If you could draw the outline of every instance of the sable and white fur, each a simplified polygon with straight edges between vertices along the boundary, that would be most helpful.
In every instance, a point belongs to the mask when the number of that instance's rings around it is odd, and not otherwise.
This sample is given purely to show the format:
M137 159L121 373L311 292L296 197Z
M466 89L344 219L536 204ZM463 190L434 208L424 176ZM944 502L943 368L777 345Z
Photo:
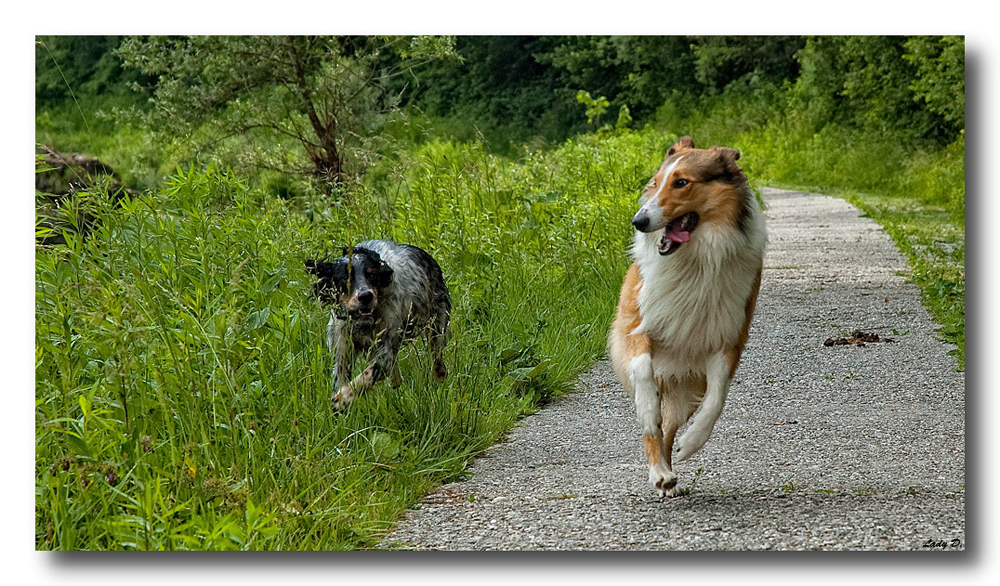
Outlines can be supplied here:
M426 336L433 355L435 376L439 381L447 375L442 354L449 338L450 299L440 266L427 252L414 246L383 240L367 240L344 252L344 256L333 262L306 260L307 269L316 276L315 293L321 301L332 306L327 333L328 348L336 356L333 377L336 391L331 400L335 410L345 409L355 397L389 375L393 388L401 383L397 360L399 349L405 339L421 334ZM369 365L352 380L352 365L358 355L366 356Z
M683 137L672 146L658 172L642 192L641 207L632 221L636 229L632 251L634 260L625 277L608 345L613 368L634 403L649 467L649 481L662 497L680 494L672 464L672 452L676 431L693 416L693 421L679 441L678 461L683 461L703 447L719 417L747 339L759 289L767 233L762 214L741 168L736 163L740 152L727 148L696 149L690 137Z

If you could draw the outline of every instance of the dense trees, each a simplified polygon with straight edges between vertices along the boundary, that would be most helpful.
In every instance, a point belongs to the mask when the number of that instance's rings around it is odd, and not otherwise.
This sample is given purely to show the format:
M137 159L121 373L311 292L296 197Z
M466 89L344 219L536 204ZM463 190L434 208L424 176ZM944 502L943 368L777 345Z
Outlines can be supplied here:
M803 71L795 83L793 94L817 128L832 122L874 131L889 129L906 131L915 138L933 138L945 143L954 140L964 127L964 40L960 37L916 37L843 36L810 38L798 56Z
M128 84L140 78L136 71L123 69L120 59L113 52L125 38L119 36L41 36L36 38L35 83L36 104L41 107L52 106L71 99L73 95L118 94L128 94Z
M964 126L964 38L933 36L464 36L457 39L430 37L213 37L45 37L38 48L36 94L42 107L67 98L67 87L80 94L119 91L127 83L148 91L149 104L140 103L145 123L203 152L210 150L230 164L241 163L285 171L304 171L331 186L362 173L375 155L386 148L387 124L402 110L434 120L439 130L467 139L485 136L494 149L515 155L526 142L554 143L588 128L586 115L576 96L582 91L609 104L603 120L613 123L624 106L637 126L650 122L667 102L697 108L719 97L746 101L747 115L761 119L794 113L818 132L829 125L866 132L894 132L905 138L945 145L961 139Z
M586 128L574 96L581 90L609 99L611 113L626 105L637 123L647 122L670 97L691 102L716 95L748 93L768 86L777 99L789 99L788 106L801 109L818 130L827 124L842 124L866 130L904 130L916 138L930 138L945 144L956 139L964 124L964 39L960 37L926 37L847 36L835 37L750 36L668 37L640 36L570 36L562 37L459 37L456 49L463 59L441 64L420 77L410 102L440 116L457 116L487 128L500 126L519 139L536 134L554 141Z
M151 127L182 136L200 149L218 149L247 163L284 172L307 171L329 192L363 171L369 158L378 152L378 140L389 117L396 109L396 98L387 93L387 79L412 66L414 61L448 55L452 48L450 39L292 36L200 36L192 37L131 37L116 51L126 65L154 79L145 88L151 94L150 107L140 114ZM394 54L394 65L385 68L382 53Z

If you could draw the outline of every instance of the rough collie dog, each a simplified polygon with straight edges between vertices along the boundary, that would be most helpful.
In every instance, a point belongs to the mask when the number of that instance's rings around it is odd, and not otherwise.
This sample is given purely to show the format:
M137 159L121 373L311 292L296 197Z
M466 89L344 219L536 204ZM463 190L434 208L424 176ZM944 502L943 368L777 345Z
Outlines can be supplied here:
M355 397L386 377L391 377L391 385L396 388L401 382L397 361L398 352L404 339L421 334L426 335L433 355L435 376L441 381L447 373L442 354L449 338L448 327L451 309L450 299L440 266L427 252L414 246L382 240L368 240L344 251L343 256L334 262L305 260L307 270L317 277L313 290L319 300L331 306L331 315L327 331L328 348L336 356L333 377L336 391L332 398L333 410L345 409ZM366 356L369 365L351 381L351 367L358 354Z
M705 445L723 408L728 389L745 346L759 289L766 238L763 216L741 168L736 163L741 153L729 148L696 149L691 137L682 137L670 148L664 161L641 195L641 207L632 222L636 230L632 252L635 260L627 271L609 338L609 353L614 369L626 392L633 398L649 470L649 481L662 497L680 494L672 464L672 453L676 431L694 415L693 421L679 441L678 461L685 460Z

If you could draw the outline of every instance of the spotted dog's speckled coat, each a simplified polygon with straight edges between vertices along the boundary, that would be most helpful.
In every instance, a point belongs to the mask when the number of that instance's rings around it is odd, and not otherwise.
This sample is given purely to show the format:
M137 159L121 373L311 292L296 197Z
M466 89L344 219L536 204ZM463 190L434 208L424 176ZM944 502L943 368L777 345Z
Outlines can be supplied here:
M427 252L414 246L382 240L368 240L358 244L334 262L306 260L307 269L316 276L315 293L320 300L331 305L331 316L328 327L328 347L335 356L334 381L337 390L331 399L335 410L343 409L360 393L390 375L392 386L398 386L401 382L396 358L403 339L423 333L428 339L434 358L434 374L440 380L448 374L442 356L449 337L448 326L451 309L450 299L440 266ZM351 377L351 365L358 354L368 357L369 364L360 375L346 383Z
M660 169L643 191L642 206L632 221L636 230L633 248L634 261L626 275L608 345L612 365L625 390L633 397L649 468L649 481L662 497L680 494L672 467L672 451L676 432L693 414L694 420L679 441L678 459L683 461L705 445L721 411L747 339L759 289L767 233L762 214L741 168L736 163L740 152L726 148L696 149L690 137L684 137L671 147Z

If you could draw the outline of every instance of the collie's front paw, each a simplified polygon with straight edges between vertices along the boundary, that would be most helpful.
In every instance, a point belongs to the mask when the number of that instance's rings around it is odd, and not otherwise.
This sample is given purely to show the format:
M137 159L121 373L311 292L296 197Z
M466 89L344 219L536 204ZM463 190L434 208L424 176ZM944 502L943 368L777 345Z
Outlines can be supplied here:
M649 483L658 493L660 497L674 497L679 495L680 491L677 485L677 477L675 473L663 464L658 464L650 467L649 472Z
M349 385L344 385L331 399L332 407L335 412L337 412L345 410L353 399L353 393Z

